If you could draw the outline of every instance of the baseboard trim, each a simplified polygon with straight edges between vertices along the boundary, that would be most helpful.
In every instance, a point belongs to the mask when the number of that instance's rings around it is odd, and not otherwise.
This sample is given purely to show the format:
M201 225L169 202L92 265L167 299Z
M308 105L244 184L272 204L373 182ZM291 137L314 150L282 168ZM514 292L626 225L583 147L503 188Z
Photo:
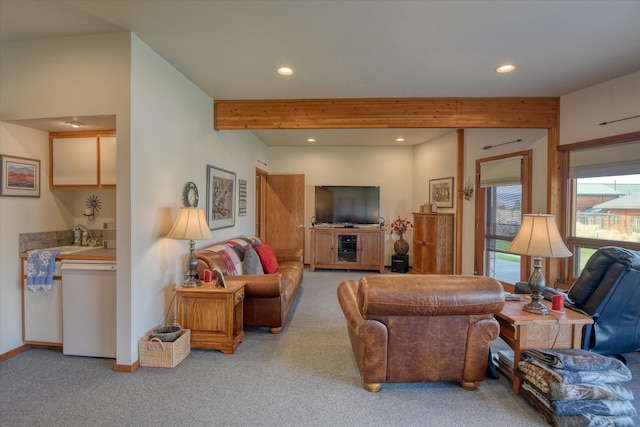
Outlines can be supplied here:
M27 344L23 344L23 345L2 354L0 354L0 362L3 362L19 354L28 350L31 346Z
M134 363L134 364L130 365L126 365L118 364L114 365L114 366L113 370L117 372L129 373L133 373L134 372L140 367L139 360Z

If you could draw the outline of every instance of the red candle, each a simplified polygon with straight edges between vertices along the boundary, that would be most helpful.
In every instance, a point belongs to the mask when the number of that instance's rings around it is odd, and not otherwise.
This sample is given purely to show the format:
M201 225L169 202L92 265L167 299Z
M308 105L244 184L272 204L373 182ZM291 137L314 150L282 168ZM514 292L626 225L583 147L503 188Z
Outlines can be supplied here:
M564 303L563 299L564 299L562 295L553 295L552 298L552 310L557 311L564 311Z
M205 269L204 272L204 282L208 283L212 282L212 271L208 269Z

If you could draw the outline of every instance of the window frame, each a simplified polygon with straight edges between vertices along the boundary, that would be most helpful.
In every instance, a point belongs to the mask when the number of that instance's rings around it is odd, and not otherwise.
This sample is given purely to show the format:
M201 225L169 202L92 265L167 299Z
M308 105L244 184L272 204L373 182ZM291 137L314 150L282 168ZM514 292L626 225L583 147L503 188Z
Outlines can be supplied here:
M624 241L586 238L573 236L575 225L573 219L575 215L574 209L576 189L575 180L569 178L569 156L572 151L632 142L640 140L640 131L601 138L562 145L557 147L560 157L563 188L566 193L561 199L561 212L564 212L564 218L566 226L564 232L568 248L574 254L568 258L565 275L570 284L574 283L577 278L575 274L576 252L580 248L585 248L596 249L606 246L616 246L634 250L640 250L640 243Z
M480 186L480 165L487 162L515 157L522 157L522 201L521 210L522 214L531 213L532 199L532 166L533 150L527 150L486 158L476 160L476 187L478 190L476 201L476 224L474 258L474 271L476 275L485 275L484 267L486 263L485 258L485 254L486 190ZM531 257L522 255L520 263L520 281L527 281L530 273Z

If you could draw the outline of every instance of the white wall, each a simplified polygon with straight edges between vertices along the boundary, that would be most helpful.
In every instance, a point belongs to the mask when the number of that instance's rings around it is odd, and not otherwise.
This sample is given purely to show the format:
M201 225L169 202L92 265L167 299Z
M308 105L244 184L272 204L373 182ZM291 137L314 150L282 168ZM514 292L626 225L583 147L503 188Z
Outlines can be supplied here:
M182 187L186 181L196 181L200 191L200 208L206 204L206 165L211 164L236 172L237 176L252 183L257 159L267 159L266 147L249 132L213 132L213 101L135 36L127 32L104 35L1 44L0 120L10 120L87 115L116 115L118 141L116 207L118 249L117 256L118 277L117 364L129 365L137 360L137 341L145 332L161 323L174 286L183 280L188 243L165 238L181 205ZM2 198L0 209L0 229L2 236L0 247L0 355L21 345L21 325L17 233L63 229L75 220L73 211L86 197L87 192L58 190L50 192L45 178L42 197L35 201ZM48 177L48 137L46 133L0 122L0 153L38 158L43 161L42 177ZM235 227L214 231L214 241L254 232L254 188L249 184L247 198L247 216L237 218ZM198 247L211 242L197 242Z
M546 213L547 183L547 129L466 129L465 134L465 152L464 179L470 178L475 187L476 161L484 159L516 152L532 150L532 168L533 172L532 191L532 212ZM469 200L463 199L463 229L462 274L474 274L474 247L476 222L475 209L478 189L474 187L474 196ZM492 148L486 150L482 147L513 141L521 138L524 141Z
M72 117L76 115L116 115L119 129L118 145L128 146L130 36L127 32L100 35L5 43L0 44L0 121L56 117ZM14 307L20 307L19 293L15 289L20 270L17 239L19 233L60 230L73 223L74 193L58 191L51 193L48 188L48 134L1 122L0 153L10 155L20 155L40 159L42 168L41 198L37 200L19 200L15 198L2 198L0 220L1 242L0 263L0 291L2 303L0 307L0 355L21 345L21 315ZM122 191L122 198L128 197L128 191Z
M48 133L6 123L0 121L0 154L22 157L40 160L40 178L41 198L23 197L0 197L0 354L4 352L22 345L21 320L21 292L20 261L18 257L19 245L18 235L22 233L61 230L71 221L72 213L65 207L72 202L72 195L55 195L48 191L49 164L48 159Z
M309 263L310 247L310 233L308 228L314 213L314 189L316 185L357 185L380 186L381 199L380 214L388 223L398 216L411 218L411 213L415 208L413 199L414 147L307 147L303 148L277 147L269 149L269 174L305 174L305 180L305 251L305 262ZM386 233L385 246L385 264L390 264L394 240Z
M640 71L563 96L560 100L560 145L640 131L640 118L636 118L600 126L600 123L640 115Z
M412 208L414 212L419 211L419 206L429 202L430 197L429 188L429 180L452 177L456 176L457 160L457 135L454 129L450 133L441 137L415 147L414 160L415 158L414 189L413 197L414 201ZM450 209L440 209L441 212L454 212L455 206L455 195L454 197L454 206ZM457 184L456 178L454 178L454 189Z
M469 178L475 187L476 160L520 151L533 150L533 170L534 168L532 203L533 211L546 212L547 148L547 131L535 129L465 129L463 185ZM458 187L457 168L457 135L455 131L449 134L415 147L416 164L414 178L414 210L429 200L429 180L450 177L454 177L454 188ZM463 199L462 213L463 217L462 238L463 245L462 258L462 274L474 274L475 208L477 189L474 187L474 194L470 200ZM523 138L521 143L509 144L487 150L483 150L483 146L494 145ZM450 209L439 209L440 212L457 212L457 199L454 194L454 207Z
M118 283L119 316L121 306L129 306L130 318L119 317L118 337L118 363L130 364L137 360L137 341L149 330L163 322L175 286L183 281L188 242L169 239L165 237L172 226L182 202L182 188L187 181L194 181L198 187L200 196L199 207L205 208L207 200L206 172L208 163L237 173L237 177L253 182L255 155L266 157L263 144L248 131L220 133L213 131L213 101L183 75L136 37L132 36L131 87L131 145L130 149L131 229L130 249L131 275ZM236 217L235 227L213 232L214 240L198 242L196 246L200 247L225 238L254 232L254 215ZM247 197L247 212L254 213L254 193L251 185ZM118 259L122 246L119 239Z

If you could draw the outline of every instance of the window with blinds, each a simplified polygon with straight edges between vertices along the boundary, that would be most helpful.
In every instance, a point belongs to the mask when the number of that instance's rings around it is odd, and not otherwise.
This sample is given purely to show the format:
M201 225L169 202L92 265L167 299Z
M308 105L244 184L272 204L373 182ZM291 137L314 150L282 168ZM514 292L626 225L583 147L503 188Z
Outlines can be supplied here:
M484 163L480 163L480 185L485 193L484 249L484 274L505 282L514 283L520 280L520 256L506 252L506 248L516 235L521 223L522 213L522 156L517 156Z

